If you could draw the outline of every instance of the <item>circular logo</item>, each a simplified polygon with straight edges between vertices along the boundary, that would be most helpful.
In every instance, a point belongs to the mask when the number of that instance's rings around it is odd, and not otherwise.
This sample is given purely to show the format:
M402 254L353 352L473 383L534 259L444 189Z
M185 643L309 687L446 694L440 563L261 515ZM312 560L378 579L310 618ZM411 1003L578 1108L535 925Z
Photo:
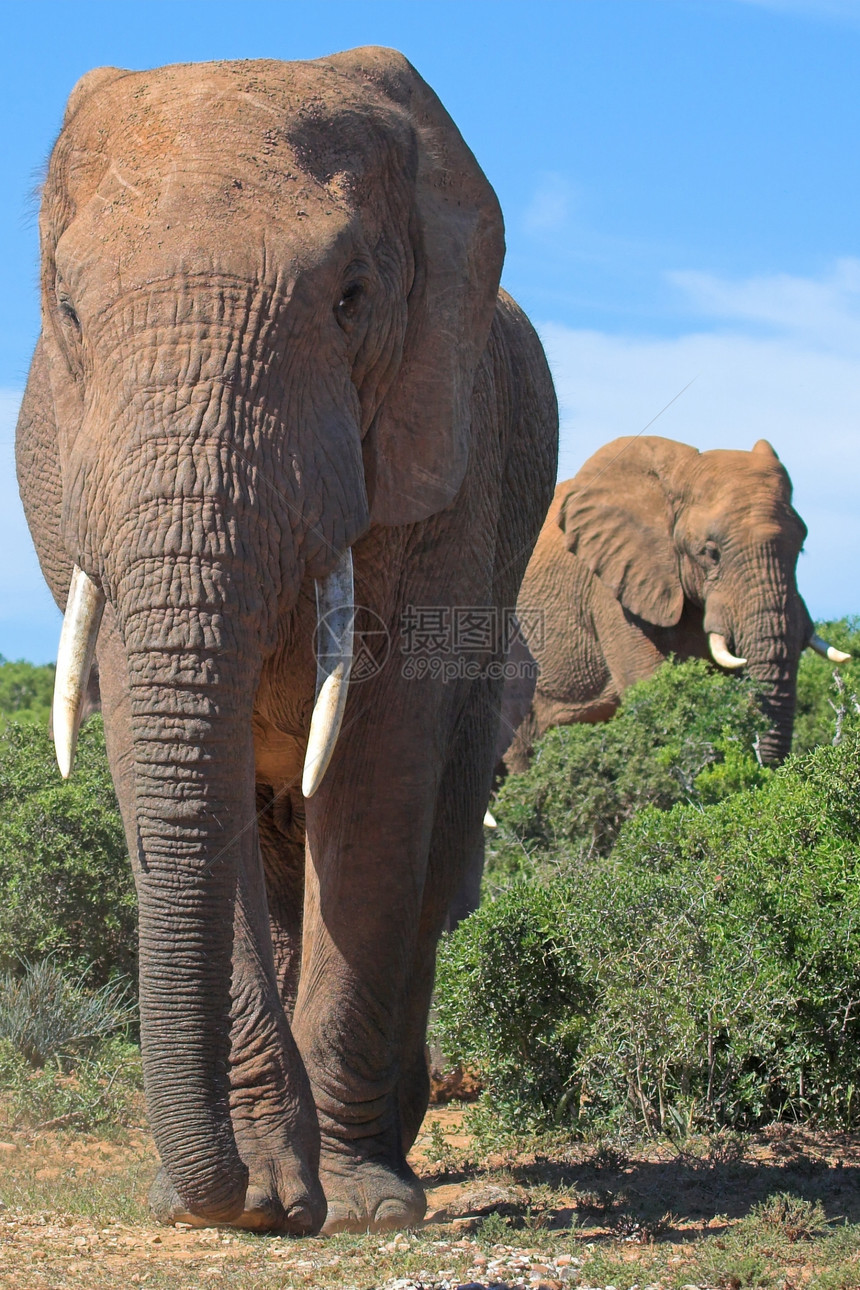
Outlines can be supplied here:
M390 634L385 623L373 610L361 605L351 605L353 636L353 654L350 684L355 685L368 681L380 672L388 660L391 648ZM331 611L318 620L313 640L314 655L319 665L329 674L343 659L340 631L343 610L339 608Z

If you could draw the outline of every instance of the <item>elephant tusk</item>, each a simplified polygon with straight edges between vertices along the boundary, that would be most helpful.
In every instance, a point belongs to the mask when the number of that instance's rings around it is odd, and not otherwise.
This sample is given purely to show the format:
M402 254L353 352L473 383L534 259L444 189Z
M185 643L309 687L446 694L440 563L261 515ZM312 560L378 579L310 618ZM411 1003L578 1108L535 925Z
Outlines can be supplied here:
M840 650L829 644L816 634L813 634L808 643L807 648L812 649L816 653L836 664L842 664L850 660L853 655Z
M485 813L483 821L484 827L494 829L498 827L497 822L488 808Z
M316 582L317 617L316 646L317 667L316 698L311 720L302 778L302 793L309 799L319 788L333 754L343 718L353 658L353 636L355 615L352 552L347 548L333 570L324 580Z
M708 636L709 649L715 662L724 668L735 670L745 667L747 663L746 659L734 656L730 651L724 636L711 632Z
M83 702L88 682L105 603L104 594L76 564L73 570L59 644L52 708L53 737L58 765L64 780L69 777L73 765Z

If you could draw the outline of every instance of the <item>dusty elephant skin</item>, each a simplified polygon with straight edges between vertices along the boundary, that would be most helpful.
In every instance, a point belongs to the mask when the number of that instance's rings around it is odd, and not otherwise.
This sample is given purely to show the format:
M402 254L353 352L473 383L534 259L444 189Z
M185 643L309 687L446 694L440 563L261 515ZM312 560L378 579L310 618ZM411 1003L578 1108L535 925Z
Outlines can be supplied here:
M365 48L311 63L247 62L182 65L137 74L102 67L76 86L50 163L41 212L43 323L18 427L18 467L22 496L45 576L62 607L73 575L92 631L104 606L97 655L109 755L140 897L141 1027L148 1112L164 1168L151 1198L159 1217L295 1232L400 1227L424 1213L423 1191L404 1159L427 1105L424 1035L438 933L469 856L479 844L496 734L499 681L405 679L396 634L407 606L511 605L551 495L557 436L556 402L540 345L519 308L498 289L504 237L496 197L438 100L400 54ZM340 737L319 789L305 801L299 785L315 694L315 593L341 574L351 548L357 601L380 618L393 639L388 663L350 691ZM484 661L504 657L500 630Z
M511 770L525 769L533 740L554 725L607 720L631 683L652 675L671 652L680 658L712 656L729 668L742 666L759 683L771 729L760 739L760 756L765 763L782 761L791 744L799 657L812 638L813 624L796 586L796 563L807 529L791 505L791 481L770 445L762 439L749 451L702 451L657 436L614 440L590 457L575 478L559 484L520 591L520 614L539 672L534 701L504 760Z

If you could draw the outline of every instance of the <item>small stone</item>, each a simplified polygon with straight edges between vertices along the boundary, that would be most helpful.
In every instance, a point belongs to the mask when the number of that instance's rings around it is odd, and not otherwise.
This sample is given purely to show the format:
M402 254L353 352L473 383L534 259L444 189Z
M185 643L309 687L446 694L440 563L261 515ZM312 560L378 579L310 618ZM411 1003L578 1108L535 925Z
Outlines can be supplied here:
M73 1241L73 1245L77 1248L87 1247L88 1241L86 1236L76 1236Z
M163 1238L157 1234L149 1238L149 1245L155 1245L163 1243Z
M192 1230L192 1224L186 1222L180 1221L175 1221L173 1225L176 1230L185 1231Z

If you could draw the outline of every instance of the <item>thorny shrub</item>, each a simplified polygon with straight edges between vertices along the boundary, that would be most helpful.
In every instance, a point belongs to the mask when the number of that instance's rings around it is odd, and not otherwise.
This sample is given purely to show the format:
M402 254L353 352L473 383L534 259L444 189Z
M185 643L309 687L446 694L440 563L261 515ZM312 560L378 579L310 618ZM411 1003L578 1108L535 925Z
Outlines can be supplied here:
M624 828L611 856L573 864L562 849L541 880L521 880L466 921L441 948L437 994L439 1035L447 1055L477 1069L485 1084L485 1103L498 1121L514 1126L632 1127L682 1136L691 1130L757 1126L782 1117L849 1125L860 1119L860 737L849 730L841 743L789 761L762 784L712 804L644 810Z

